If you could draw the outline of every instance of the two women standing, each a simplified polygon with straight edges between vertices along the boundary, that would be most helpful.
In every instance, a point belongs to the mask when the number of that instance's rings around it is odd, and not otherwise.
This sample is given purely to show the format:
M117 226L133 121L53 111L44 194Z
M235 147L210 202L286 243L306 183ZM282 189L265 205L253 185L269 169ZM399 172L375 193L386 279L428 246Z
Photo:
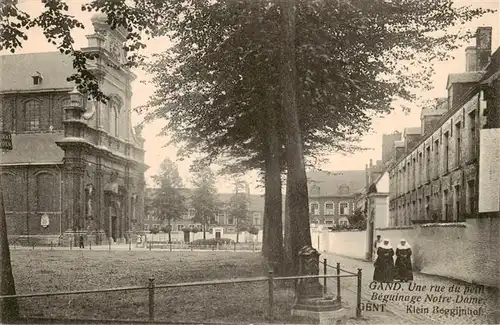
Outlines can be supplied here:
M411 257L411 246L402 238L396 249L396 253L394 251L388 239L384 239L380 245L378 245L377 254L377 258L375 262L375 269L373 279L374 281L383 282L391 282L396 279L405 282L414 280L413 279ZM396 254L396 264L394 264L393 255Z

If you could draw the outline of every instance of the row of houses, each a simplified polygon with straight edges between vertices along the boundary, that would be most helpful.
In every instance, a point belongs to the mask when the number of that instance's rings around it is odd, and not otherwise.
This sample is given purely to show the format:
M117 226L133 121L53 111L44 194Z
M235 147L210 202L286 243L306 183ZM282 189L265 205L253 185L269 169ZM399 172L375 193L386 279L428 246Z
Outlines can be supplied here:
M356 206L365 212L373 228L403 227L421 223L460 222L479 216L480 154L488 156L489 150L482 147L480 136L485 129L499 127L498 118L500 109L498 99L500 88L498 77L500 70L500 48L491 54L491 27L479 27L476 32L476 47L467 47L465 72L449 74L446 87L448 94L447 98L437 98L432 106L421 109L421 126L406 128L401 132L383 135L382 160L366 166L366 186L356 200Z

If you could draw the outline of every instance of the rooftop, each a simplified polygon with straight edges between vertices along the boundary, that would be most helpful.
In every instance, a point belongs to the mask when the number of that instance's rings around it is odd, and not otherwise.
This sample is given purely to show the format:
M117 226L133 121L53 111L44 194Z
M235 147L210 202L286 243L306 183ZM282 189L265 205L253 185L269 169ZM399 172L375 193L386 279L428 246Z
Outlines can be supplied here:
M348 171L337 171L333 172L327 171L311 171L307 173L308 183L309 195L313 194L317 196L334 196L351 195L359 191L365 187L366 183L366 177L365 170L350 170ZM319 188L319 195L314 192L314 184ZM343 192L341 188L343 186L347 186L349 191Z
M42 53L34 53L22 54L4 55L0 56L0 92L19 91L37 91L73 88L74 84L65 80L74 73L72 57L56 52L44 52ZM43 79L41 84L34 85L32 77L40 73Z
M56 133L18 134L12 134L12 142L13 150L3 153L0 159L0 164L30 164L34 163L38 164L51 163L62 163L64 152L55 142L63 139L64 135L60 132Z

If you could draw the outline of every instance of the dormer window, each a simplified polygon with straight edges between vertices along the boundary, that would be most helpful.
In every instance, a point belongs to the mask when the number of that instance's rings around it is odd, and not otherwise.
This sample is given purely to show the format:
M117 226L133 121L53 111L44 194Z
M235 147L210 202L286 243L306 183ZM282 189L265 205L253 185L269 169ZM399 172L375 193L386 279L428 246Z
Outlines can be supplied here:
M42 83L43 78L40 72L37 71L35 75L32 76L33 84L34 85L38 85Z

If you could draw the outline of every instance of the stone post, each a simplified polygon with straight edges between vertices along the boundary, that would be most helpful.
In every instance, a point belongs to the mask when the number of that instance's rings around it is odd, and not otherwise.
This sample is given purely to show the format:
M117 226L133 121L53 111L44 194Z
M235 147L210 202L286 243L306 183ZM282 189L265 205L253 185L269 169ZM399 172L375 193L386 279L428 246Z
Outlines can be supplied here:
M319 278L308 278L306 279L299 279L296 289L296 299L291 311L294 321L308 323L331 324L336 323L336 320L344 316L344 313L340 302L331 296L324 295L322 286ZM305 246L298 251L299 259L299 276L312 275L319 275L320 270L319 265L319 259L320 253L310 246Z

